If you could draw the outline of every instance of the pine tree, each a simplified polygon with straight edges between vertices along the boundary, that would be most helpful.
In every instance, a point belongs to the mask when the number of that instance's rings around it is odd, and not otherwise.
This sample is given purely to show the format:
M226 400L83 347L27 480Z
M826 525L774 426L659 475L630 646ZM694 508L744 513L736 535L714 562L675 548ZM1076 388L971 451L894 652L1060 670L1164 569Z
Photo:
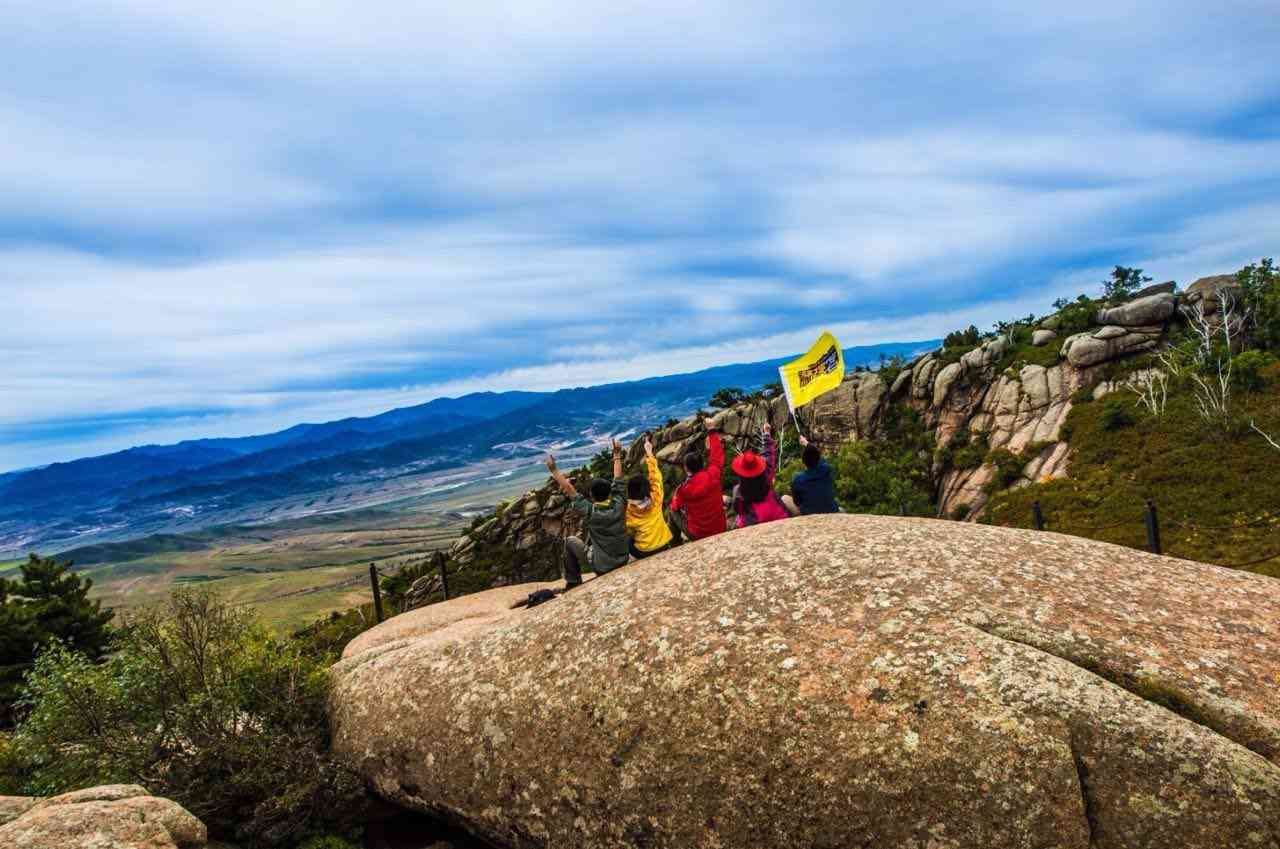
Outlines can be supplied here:
M70 572L71 563L31 554L27 563L20 567L20 578L16 580L0 579L0 726L12 724L25 673L31 668L37 654L53 641L59 641L95 660L106 652L112 636L109 624L114 615L109 611L102 611L100 602L87 599L93 580Z

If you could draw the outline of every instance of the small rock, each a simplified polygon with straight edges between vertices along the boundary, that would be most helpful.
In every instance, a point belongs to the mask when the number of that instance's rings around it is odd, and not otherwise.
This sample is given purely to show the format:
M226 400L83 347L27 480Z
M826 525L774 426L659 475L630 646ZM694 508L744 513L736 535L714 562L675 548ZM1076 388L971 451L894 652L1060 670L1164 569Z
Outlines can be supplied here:
M1033 332L1032 341L1032 346L1043 346L1056 339L1058 334L1053 330L1049 329L1038 329Z
M207 834L204 824L174 801L148 795L143 787L135 785L107 785L77 791L38 801L15 818L0 826L0 847L30 847L34 849L183 849L199 849L206 846Z

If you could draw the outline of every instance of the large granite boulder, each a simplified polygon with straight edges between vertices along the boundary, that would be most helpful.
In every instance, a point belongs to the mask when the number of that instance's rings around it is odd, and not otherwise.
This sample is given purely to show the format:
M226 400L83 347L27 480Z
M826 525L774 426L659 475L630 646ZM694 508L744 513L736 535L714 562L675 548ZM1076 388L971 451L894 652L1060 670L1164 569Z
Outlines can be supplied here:
M1095 320L1101 325L1118 325L1124 327L1134 327L1159 325L1171 318L1176 310L1176 296L1171 293L1163 292L1140 297L1115 307L1099 310Z
M1187 287L1183 297L1184 304L1183 310L1200 311L1206 316L1216 316L1221 310L1224 302L1239 304L1243 293L1235 275L1215 275L1200 278Z
M335 751L390 801L451 818L499 846L520 847L1121 847L1280 847L1280 594L1273 579L1061 535L931 520L839 515L794 519L730 533L675 549L601 578L533 610L492 610L491 620L400 630L395 618L369 633L333 671L332 717Z
M1064 341L1060 353L1074 367L1080 369L1106 362L1120 357L1151 350L1158 346L1161 336L1159 328L1142 327L1126 328L1111 324L1092 331L1088 331L1070 336Z
M148 795L145 789L136 785L107 785L72 792L41 800L19 797L0 797L0 809L23 808L21 813L0 827L0 846L4 849L199 849L207 844L206 828L199 820L173 801Z

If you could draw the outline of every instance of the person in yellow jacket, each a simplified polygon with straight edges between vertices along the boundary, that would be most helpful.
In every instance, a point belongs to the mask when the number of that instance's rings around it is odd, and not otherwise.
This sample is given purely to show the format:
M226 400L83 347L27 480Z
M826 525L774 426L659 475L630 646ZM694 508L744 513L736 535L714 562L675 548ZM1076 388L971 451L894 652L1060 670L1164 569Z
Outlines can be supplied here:
M625 520L627 532L630 538L630 553L633 558L640 559L665 550L672 542L673 536L664 518L663 509L664 485L658 462L654 454L651 440L647 434L644 441L646 475L633 475L628 482L628 501Z

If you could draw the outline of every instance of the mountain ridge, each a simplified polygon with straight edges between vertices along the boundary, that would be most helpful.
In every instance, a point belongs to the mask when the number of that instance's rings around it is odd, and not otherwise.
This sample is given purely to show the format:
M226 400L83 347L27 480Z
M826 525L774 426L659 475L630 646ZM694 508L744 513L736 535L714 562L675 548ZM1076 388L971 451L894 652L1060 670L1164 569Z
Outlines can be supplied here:
M786 357L758 362L724 365L692 372L546 392L484 392L439 399L370 416L296 425L273 433L243 437L188 440L171 445L146 445L0 476L0 552L36 547L58 550L132 536L188 530L228 521L256 521L272 513L266 503L294 501L338 487L381 486L397 479L448 471L483 461L515 461L554 447L587 447L606 438L690 412L725 385L754 389L776 378L776 368ZM872 364L882 356L912 354L936 346L937 340L846 348L849 366ZM375 494L368 488L358 497L348 491L344 498L357 508Z

